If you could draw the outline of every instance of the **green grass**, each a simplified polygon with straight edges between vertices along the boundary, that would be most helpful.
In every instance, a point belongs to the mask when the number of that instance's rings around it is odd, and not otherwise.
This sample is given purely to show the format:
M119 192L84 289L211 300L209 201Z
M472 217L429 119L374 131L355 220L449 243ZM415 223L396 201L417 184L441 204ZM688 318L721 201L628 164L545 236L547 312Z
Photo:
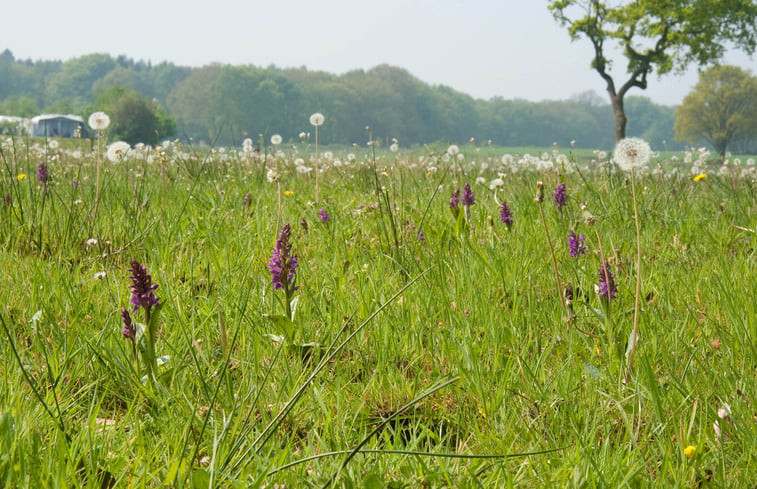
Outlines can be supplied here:
M277 186L267 181L260 159L239 157L231 150L197 155L171 145L165 165L135 158L119 163L104 162L102 200L94 217L94 159L87 144L78 160L69 148L50 151L7 140L2 145L1 192L10 196L10 205L0 205L0 317L5 330L0 337L0 485L11 487L285 487L320 487L333 476L337 487L752 487L757 478L757 395L756 210L754 179L723 175L710 166L707 179L695 183L684 163L659 160L666 173L643 175L638 183L644 265L638 353L631 382L624 384L626 339L632 328L636 247L630 183L623 173L568 163L566 172L500 169L504 150L463 148L465 177L434 154L379 152L375 165L368 149L332 150L344 162L348 151L357 154L356 165L330 166L321 176L321 203L314 203L314 174L298 174L292 161L314 150L303 145L268 163L281 169L281 221L293 224L292 251L299 257L295 344L277 344L270 337L281 333L263 314L283 314L282 293L271 288L267 265L276 239ZM159 287L157 355L170 355L153 386L131 359L130 343L121 336L120 310L130 301L128 267L133 257L145 265ZM570 325L556 291L550 255L534 196L536 180L544 181L547 194L543 207L563 283L576 289ZM597 234L620 287L617 300L603 305L593 290L600 261ZM477 195L469 223L456 223L448 208L450 192L468 181ZM487 182L506 172L499 196L510 204L516 222L510 231L500 222L492 190L474 182L481 175ZM570 259L565 241L570 230L586 235L587 255ZM568 206L558 213L550 193L561 178L568 184ZM44 190L35 178L37 162L45 160L52 182ZM578 200L598 219L593 226L586 225ZM323 225L316 216L322 206L333 219ZM728 421L717 417L725 402L731 406ZM697 448L691 460L683 452L690 444ZM365 452L347 456L360 445Z

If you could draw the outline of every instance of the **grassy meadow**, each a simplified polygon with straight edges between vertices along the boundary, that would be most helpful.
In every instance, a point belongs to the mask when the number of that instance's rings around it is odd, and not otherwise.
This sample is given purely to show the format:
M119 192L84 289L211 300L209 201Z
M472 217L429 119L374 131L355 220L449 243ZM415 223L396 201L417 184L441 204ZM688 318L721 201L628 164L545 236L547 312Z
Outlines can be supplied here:
M629 336L633 329L637 263L632 178L599 152L546 148L532 154L471 144L455 149L440 144L411 150L384 147L316 148L313 140L270 146L260 154L246 147L199 150L172 143L156 148L140 147L106 158L106 144L2 138L0 161L0 327L0 485L4 487L367 487L753 487L757 478L757 168L747 156L717 165L700 153L652 155L649 164L633 173L640 221L641 287L636 358L628 376ZM602 298L598 287L603 259L614 276L616 298ZM285 263L283 288L273 289L271 265L276 243ZM450 209L451 194L469 184L475 203ZM570 232L584 239L585 252L571 256L567 240ZM565 182L566 204L558 209L552 191ZM512 213L510 227L500 219L503 201ZM124 308L132 322L133 339L125 337ZM536 202L538 181L543 182L544 202ZM288 222L292 235L282 241L281 231Z

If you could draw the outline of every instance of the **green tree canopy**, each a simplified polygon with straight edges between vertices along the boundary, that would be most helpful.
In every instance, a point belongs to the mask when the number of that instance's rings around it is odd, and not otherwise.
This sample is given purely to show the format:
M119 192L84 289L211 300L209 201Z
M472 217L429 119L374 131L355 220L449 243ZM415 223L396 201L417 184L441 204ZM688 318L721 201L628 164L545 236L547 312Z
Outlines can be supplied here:
M594 52L591 66L605 82L615 117L615 140L624 138L627 120L624 108L624 96L633 87L647 89L647 78L654 70L659 76L674 71L682 71L690 64L705 65L721 58L729 44L753 54L757 41L757 1L749 0L635 0L620 2L615 7L599 0L552 0L549 5L555 19L567 28L572 39L586 37L592 44ZM607 56L612 44L618 44L626 60L627 79L619 86L610 72L612 62Z
M142 96L134 90L121 86L115 86L98 93L94 106L91 111L100 110L106 112L110 117L112 122L109 131L113 139L120 139L132 144L140 142L148 144L155 144L161 140L176 135L176 123L159 104Z
M757 77L735 66L715 66L703 72L693 91L686 96L682 104L677 108L674 127L677 139L687 141L693 144L699 143L702 139L711 144L723 159L728 148L736 141L757 140Z

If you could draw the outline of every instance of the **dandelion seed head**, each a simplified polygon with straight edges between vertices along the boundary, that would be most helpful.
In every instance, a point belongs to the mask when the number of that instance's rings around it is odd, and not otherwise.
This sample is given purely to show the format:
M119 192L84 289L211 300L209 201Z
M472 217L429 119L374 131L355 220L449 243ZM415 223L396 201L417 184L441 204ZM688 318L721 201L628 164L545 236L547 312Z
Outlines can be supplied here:
M648 143L642 139L638 138L625 138L618 142L613 152L613 160L623 171L629 171L633 168L642 167L647 164L651 156L651 149Z
M122 159L126 157L131 147L127 142L121 141L117 141L108 146L106 154L108 160L114 163L122 162Z
M100 131L104 130L108 127L110 123L110 119L108 115L103 112L99 111L91 114L88 119L88 123L91 128L96 131Z
M311 115L309 119L310 124L317 127L322 125L324 123L325 119L324 115L322 113L316 112Z

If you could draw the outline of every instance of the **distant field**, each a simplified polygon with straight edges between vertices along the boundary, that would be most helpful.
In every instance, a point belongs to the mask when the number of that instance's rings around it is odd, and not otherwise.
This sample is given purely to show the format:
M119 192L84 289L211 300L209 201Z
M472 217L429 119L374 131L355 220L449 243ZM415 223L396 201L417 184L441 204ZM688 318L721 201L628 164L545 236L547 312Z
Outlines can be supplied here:
M257 153L238 147L190 149L178 144L116 151L96 142L3 140L0 177L0 324L0 480L5 487L319 487L331 481L334 487L751 487L757 479L757 283L754 272L757 258L757 168L746 154L724 167L697 153L661 153L632 176L589 149L511 148L437 143L425 148L321 147L285 144ZM638 351L628 381L629 336L633 327L637 265L633 189L638 190L641 256ZM617 291L614 298L601 297L611 277ZM565 184L565 205L559 208L561 182Z

